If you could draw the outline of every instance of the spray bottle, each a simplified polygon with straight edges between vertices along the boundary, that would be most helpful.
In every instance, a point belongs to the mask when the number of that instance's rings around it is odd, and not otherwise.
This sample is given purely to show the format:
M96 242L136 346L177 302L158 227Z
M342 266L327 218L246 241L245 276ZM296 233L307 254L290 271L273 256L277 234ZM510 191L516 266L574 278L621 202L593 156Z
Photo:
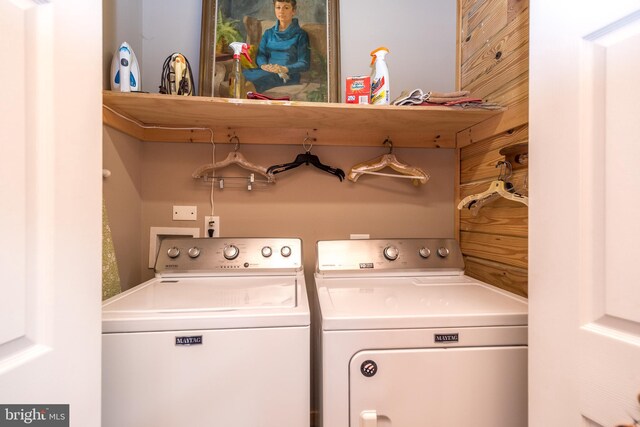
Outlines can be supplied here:
M245 80L240 61L240 54L244 55L247 60L252 63L251 59L248 54L248 46L246 43L238 42L234 42L229 45L234 50L232 70L230 74L229 83L229 97L232 98L242 99L246 98L247 92L246 94Z
M372 57L371 65L373 66L371 77L371 104L384 105L388 105L390 102L389 85L389 72L385 61L385 57L390 51L385 47L380 47L369 53Z

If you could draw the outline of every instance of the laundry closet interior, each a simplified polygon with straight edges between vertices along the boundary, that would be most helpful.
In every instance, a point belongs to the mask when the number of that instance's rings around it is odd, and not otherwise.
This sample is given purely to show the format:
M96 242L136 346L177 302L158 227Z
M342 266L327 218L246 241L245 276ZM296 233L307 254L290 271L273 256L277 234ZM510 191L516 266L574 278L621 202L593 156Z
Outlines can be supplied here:
M484 192L500 177L526 196L528 183L528 0L452 0L452 51L444 55L451 65L450 81L433 86L424 67L409 68L410 58L391 51L388 58L393 97L419 87L426 91L468 90L475 97L504 107L501 111L455 109L446 107L364 106L328 103L248 101L231 102L224 99L157 95L162 68L145 64L145 58L163 58L175 51L182 51L197 70L200 38L200 1L181 2L174 19L186 17L188 30L154 26L154 20L169 23L167 2L104 0L104 24L103 167L110 172L103 180L103 194L123 291L154 277L149 260L151 227L196 228L205 237L204 215L219 216L221 237L300 237L307 285L312 284L315 265L315 245L318 240L348 239L353 235L366 235L373 239L430 237L458 239L464 258L466 275L519 295L527 297L528 233L528 209L525 204L497 197L474 209L457 205L468 196ZM391 140L394 154L404 162L423 169L431 176L425 184L413 185L412 180L378 176L362 176L356 183L305 165L276 176L276 183L255 183L249 191L247 182L229 180L214 188L212 197L210 183L192 177L193 172L212 159L212 134L218 161L236 149L253 163L268 166L289 162L308 149L324 163L348 172L352 166L390 151L384 140ZM115 93L108 90L108 69L114 50L124 40L133 45L142 69L142 89L150 94ZM402 40L404 23L429 24L431 2L393 1L394 14L406 15L406 22L394 22L396 43L414 45L414 55L438 56L421 50L421 40ZM350 32L347 0L342 1L339 25L341 50L360 54L360 74L369 74L368 53L375 48L366 38L344 39ZM173 206L197 206L196 221L173 221ZM171 46L165 33L175 31L185 47ZM337 84L353 73L343 69ZM342 64L350 66L354 57L341 59ZM231 168L223 174L238 175Z

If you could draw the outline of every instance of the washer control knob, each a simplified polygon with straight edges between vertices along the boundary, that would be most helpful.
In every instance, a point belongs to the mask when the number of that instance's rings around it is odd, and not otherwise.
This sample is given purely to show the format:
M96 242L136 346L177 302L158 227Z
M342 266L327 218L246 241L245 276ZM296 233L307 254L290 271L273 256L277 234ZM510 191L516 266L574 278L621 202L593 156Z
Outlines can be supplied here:
M431 253L430 249L426 247L422 247L419 251L419 254L422 258L427 259L431 254Z
M383 252L384 256L387 260L393 261L397 259L399 255L399 249L394 246L389 246L385 247Z
M228 260L232 260L238 257L240 251L239 250L235 245L228 245L224 247L223 252L224 258Z
M197 258L200 254L201 252L199 248L194 246L189 249L188 252L189 257L193 258Z
M292 251L290 247L288 246L283 246L280 251L282 256L286 258L287 257L289 257L292 253Z
M168 249L167 254L169 257L173 259L178 257L180 254L180 250L179 248L174 246Z
M449 249L445 247L440 247L437 252L438 252L438 255L443 258L446 258L450 253Z
M271 247L267 246L264 246L261 251L262 256L266 258L270 257L271 256L273 252Z

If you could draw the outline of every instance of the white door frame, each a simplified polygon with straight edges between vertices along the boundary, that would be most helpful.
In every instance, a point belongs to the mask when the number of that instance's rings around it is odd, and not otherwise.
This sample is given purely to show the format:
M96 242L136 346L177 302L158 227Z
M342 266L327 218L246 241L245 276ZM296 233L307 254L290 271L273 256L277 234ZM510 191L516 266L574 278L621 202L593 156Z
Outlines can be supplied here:
M35 405L69 404L70 425L80 427L100 426L101 300L101 177L102 129L101 106L102 72L102 8L100 0L0 0L0 45L3 49L4 59L0 75L10 94L0 97L2 132L0 151L2 220L0 224L3 246L0 271L6 272L0 292L0 318L3 330L0 334L0 405L16 404Z
M631 173L639 167L640 122L638 65L640 54L621 52L624 37L605 42L605 36L629 29L636 45L640 26L640 0L531 0L530 5L531 20L530 55L530 200L529 267L530 427L632 425L632 418L640 418L637 396L640 391L640 302L637 280L639 225L628 218L637 217L640 206L640 175Z

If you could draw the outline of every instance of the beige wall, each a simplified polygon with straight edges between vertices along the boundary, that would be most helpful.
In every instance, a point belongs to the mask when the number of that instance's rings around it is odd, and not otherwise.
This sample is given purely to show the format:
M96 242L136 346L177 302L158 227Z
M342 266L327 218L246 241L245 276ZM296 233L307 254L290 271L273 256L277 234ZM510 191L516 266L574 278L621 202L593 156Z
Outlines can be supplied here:
M140 245L140 241L142 233L142 195L141 191L142 174L141 165L142 147L138 140L105 126L103 133L103 167L111 172L111 176L103 180L103 192L118 264L120 278L123 289L127 289L134 284L141 283L141 273L142 251Z
M345 239L352 233L365 233L373 237L454 236L453 206L455 158L454 150L440 149L404 149L394 150L400 160L422 167L432 175L427 185L416 187L408 180L369 176L363 176L355 183L348 181L340 182L337 178L311 166L304 166L276 175L276 184L248 191L244 188L228 188L214 191L214 214L220 216L222 237L261 236L289 236L302 238L304 243L305 267L308 276L313 272L315 261L315 241L322 239ZM152 143L141 142L105 127L105 168L112 170L112 176L105 183L105 193L124 290L154 276L147 266L150 227L199 227L203 234L203 217L210 214L210 185L191 178L193 170L211 160L211 146L206 144ZM352 165L387 152L382 148L360 148L316 146L311 150L326 164L342 168L347 173ZM250 162L267 166L291 161L303 150L301 146L256 145L242 144L240 150ZM197 205L198 221L172 221L172 205ZM231 148L225 144L216 144L216 160L224 159ZM245 175L246 171L234 166L220 170L220 175Z

